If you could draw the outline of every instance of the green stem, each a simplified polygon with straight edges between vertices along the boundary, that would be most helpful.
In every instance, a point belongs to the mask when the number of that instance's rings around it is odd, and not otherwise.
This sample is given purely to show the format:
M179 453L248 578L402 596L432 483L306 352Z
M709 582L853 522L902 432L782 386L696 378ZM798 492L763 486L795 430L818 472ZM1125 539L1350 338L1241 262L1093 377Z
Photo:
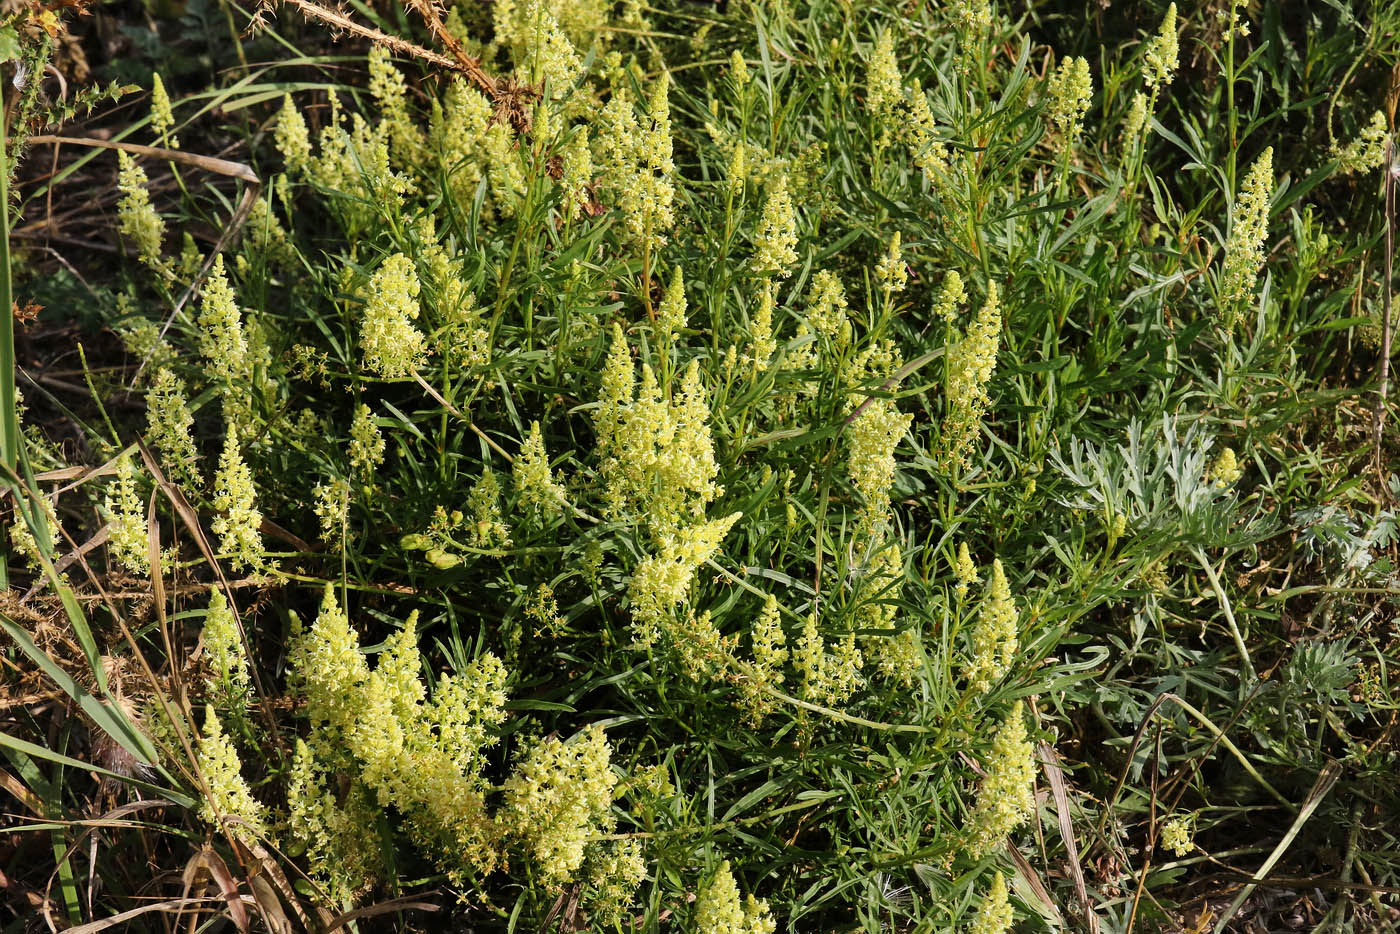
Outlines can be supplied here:
M4 121L0 119L0 456L6 477L14 477L18 475L20 434L16 385L17 369L15 360L13 303L9 246L9 186L8 141ZM6 555L0 550L0 588L9 588L9 579ZM20 491L16 485L8 484L15 501L16 520L21 522L19 505Z
M1197 546L1192 549L1194 554L1207 576L1223 611L1231 635L1241 659L1244 672L1251 682L1256 676L1244 639L1234 617L1230 603L1219 578L1201 547Z

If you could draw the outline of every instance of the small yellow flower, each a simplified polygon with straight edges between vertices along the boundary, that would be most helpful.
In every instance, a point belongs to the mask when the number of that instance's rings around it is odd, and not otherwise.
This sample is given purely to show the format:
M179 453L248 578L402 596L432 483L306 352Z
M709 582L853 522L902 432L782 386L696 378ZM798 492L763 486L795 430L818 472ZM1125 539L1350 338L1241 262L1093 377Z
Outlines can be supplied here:
M945 463L966 468L970 465L970 450L982 417L990 401L987 386L995 369L1001 326L1000 298L996 283L989 283L987 298L964 339L956 344L948 354L947 408L943 424L942 453Z
M1172 851L1175 856L1180 857L1185 855L1193 849L1191 826L1191 818L1182 816L1173 816L1164 822L1161 828L1160 842L1163 847Z
M686 319L686 303L682 270L676 265L671 282L664 295L657 314L657 325L661 334L673 337L684 327Z
M972 651L965 675L971 690L977 693L984 693L1009 672L1019 645L1018 614L1000 559L994 559L990 579L983 596L978 618L971 633Z
M767 903L750 895L742 901L727 860L722 862L715 874L700 891L695 902L695 934L773 934L777 926L769 913Z
M163 367L157 369L147 394L147 437L160 454L164 467L171 479L182 486L190 496L201 487L203 482L197 464L198 457L193 441L193 416L190 410L184 382L170 369Z
M289 93L284 95L282 105L274 130L274 140L278 150L282 155L288 172L292 175L299 175L307 171L312 159L312 149L309 131L300 110L295 106Z
M386 447L386 443L373 412L368 405L361 403L356 408L351 424L348 454L353 475L362 482L369 482L384 459Z
M1209 472L1209 480L1218 489L1225 489L1233 485L1240 480L1244 472L1238 463L1237 456L1232 447L1226 447L1221 452Z
M237 752L231 741L225 734L212 706L207 706L203 731L195 754L206 794L200 806L200 817L214 826L224 825L233 835L246 839L265 836L264 808L253 796L241 773L241 763Z
M888 251L881 259L876 268L876 275L886 293L902 291L907 285L908 273L901 251L901 233L895 232L890 241Z
M129 455L124 455L118 460L115 487L105 496L103 511L106 515L109 533L109 547L113 561L134 573L143 576L149 573L148 536L145 506L137 490L136 481L138 472Z
M611 749L600 726L594 724L568 744L552 737L535 744L513 774L504 781L505 806L504 820L513 835L519 838L533 857L534 865L548 885L562 885L573 880L582 865L590 837L611 831L615 823L610 810L617 778L610 765Z

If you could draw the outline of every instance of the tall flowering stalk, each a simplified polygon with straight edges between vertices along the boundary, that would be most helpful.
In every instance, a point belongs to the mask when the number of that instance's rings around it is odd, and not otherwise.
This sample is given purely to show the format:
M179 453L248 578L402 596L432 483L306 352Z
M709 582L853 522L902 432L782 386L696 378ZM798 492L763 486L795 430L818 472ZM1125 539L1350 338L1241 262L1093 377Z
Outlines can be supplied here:
M147 189L148 179L146 172L124 151L118 151L119 168L118 189L121 195L117 205L119 230L135 247L139 260L165 279L170 273L169 265L162 255L162 245L165 233L165 223L153 206Z
M1027 735L1022 702L1017 701L997 728L985 766L985 775L978 790L976 803L966 831L967 850L974 859L980 859L997 849L1009 834L1026 821L1035 810L1034 783L1035 769L1033 749Z
M260 527L263 518L256 505L257 494L250 469L244 460L236 426L229 424L215 481L213 504L217 514L210 525L218 541L233 568L256 569L262 565L264 556Z
M425 361L427 354L426 339L413 323L420 314L418 300L420 285L412 259L401 253L390 256L376 271L369 282L361 334L361 344L366 368L385 379L398 379L412 375Z
M944 464L967 469L970 465L970 450L982 417L990 403L987 387L995 369L1001 326L1000 296L996 283L989 283L986 300L964 338L951 348L948 355L947 406L942 428L941 451Z
M972 650L966 673L969 688L976 693L984 693L1010 671L1018 646L1017 610L1000 559L995 559L976 622L972 631Z
M1248 172L1232 212L1232 222L1224 250L1225 256L1220 276L1219 306L1222 322L1227 330L1232 330L1244 317L1246 306L1255 293L1258 276L1265 264L1265 242L1267 238L1269 210L1274 188L1273 165L1273 150L1270 146L1261 154Z

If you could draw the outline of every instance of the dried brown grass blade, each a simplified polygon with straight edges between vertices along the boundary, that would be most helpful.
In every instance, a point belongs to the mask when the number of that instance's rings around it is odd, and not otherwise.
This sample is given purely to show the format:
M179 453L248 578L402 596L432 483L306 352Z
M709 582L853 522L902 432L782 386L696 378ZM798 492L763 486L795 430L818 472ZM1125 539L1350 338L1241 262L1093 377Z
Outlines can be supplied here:
M18 779L7 771L0 769L0 787L16 798L30 811L37 816L44 816L44 807L42 801L25 785Z
M222 902L220 897L189 897L172 899L145 905L119 913L108 918L66 929L66 934L92 934L125 924L134 918L154 912L181 912L187 907L197 905Z
M1065 925L1064 917L1055 904L1039 875L1012 841L1007 840L1006 849L1016 867L1018 875L1023 879L1032 891L1043 910L1043 913L1061 927Z
M263 919L272 934L293 934L294 928L282 907L281 903L273 886L261 875L255 875L249 881L254 900Z
M324 930L326 934L359 919L403 911L439 912L443 907L435 903L421 900L422 894L395 899L357 909L338 916L331 921Z
M1070 805L1065 782L1056 750L1043 740L1038 745L1038 751L1056 806L1058 828L1066 849L1066 859L1084 920L1090 934L1099 934L1100 924L1089 897L1080 861L1080 856L1070 813Z
M255 185L261 185L260 180L254 171L246 164L200 154L133 143L85 137L72 137L52 135L39 135L29 138L30 144L44 144L48 143L74 145L125 151L139 155L157 158L190 166L205 171L241 179Z
M248 914L239 891L238 883L223 860L211 846L205 843L202 853L204 863L220 890L228 905L230 918L241 933L246 934L250 929Z

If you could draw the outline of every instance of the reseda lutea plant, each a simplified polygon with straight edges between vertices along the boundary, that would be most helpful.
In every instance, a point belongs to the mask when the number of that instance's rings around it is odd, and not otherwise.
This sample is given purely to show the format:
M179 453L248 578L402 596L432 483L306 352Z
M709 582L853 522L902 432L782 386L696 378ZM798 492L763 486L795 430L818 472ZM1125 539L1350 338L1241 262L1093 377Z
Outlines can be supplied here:
M320 897L344 910L431 879L452 889L476 924L520 930L567 914L577 929L794 930L1010 930L1042 858L1007 859L1038 814L1036 742L1081 737L1080 706L1125 745L1152 698L1138 683L1107 713L1089 680L1110 653L1131 669L1153 636L1172 646L1178 584L1198 639L1254 670L1219 563L1273 531L1239 502L1263 441L1234 427L1192 369L1219 365L1232 386L1242 347L1281 320L1268 259L1281 182L1271 149L1250 147L1242 182L1211 190L1181 180L1161 145L1185 17L1174 6L1123 54L1044 56L986 1L901 13L877 4L706 15L694 47L676 37L684 18L633 5L533 1L453 8L442 26L510 90L491 96L466 75L432 75L371 47L366 90L290 88L269 118L264 187L236 248L217 258L162 343L144 318L123 331L145 356L146 437L163 472L201 513L223 576L211 592L197 552L168 548L154 572L199 581L172 597L177 612L201 618L209 668L194 748L210 828L292 854ZM196 280L205 259L192 239L177 256L147 188L153 166L123 159L119 224L149 292L168 299ZM114 563L142 570L145 474L123 460L104 501ZM257 613L234 614L240 586L265 593ZM164 140L174 123L159 95L151 127ZM148 717L163 736L194 726L165 722L157 704ZM1130 640L1101 619L1133 618ZM1128 852L1114 825L1097 842ZM291 703L263 704L261 682Z

